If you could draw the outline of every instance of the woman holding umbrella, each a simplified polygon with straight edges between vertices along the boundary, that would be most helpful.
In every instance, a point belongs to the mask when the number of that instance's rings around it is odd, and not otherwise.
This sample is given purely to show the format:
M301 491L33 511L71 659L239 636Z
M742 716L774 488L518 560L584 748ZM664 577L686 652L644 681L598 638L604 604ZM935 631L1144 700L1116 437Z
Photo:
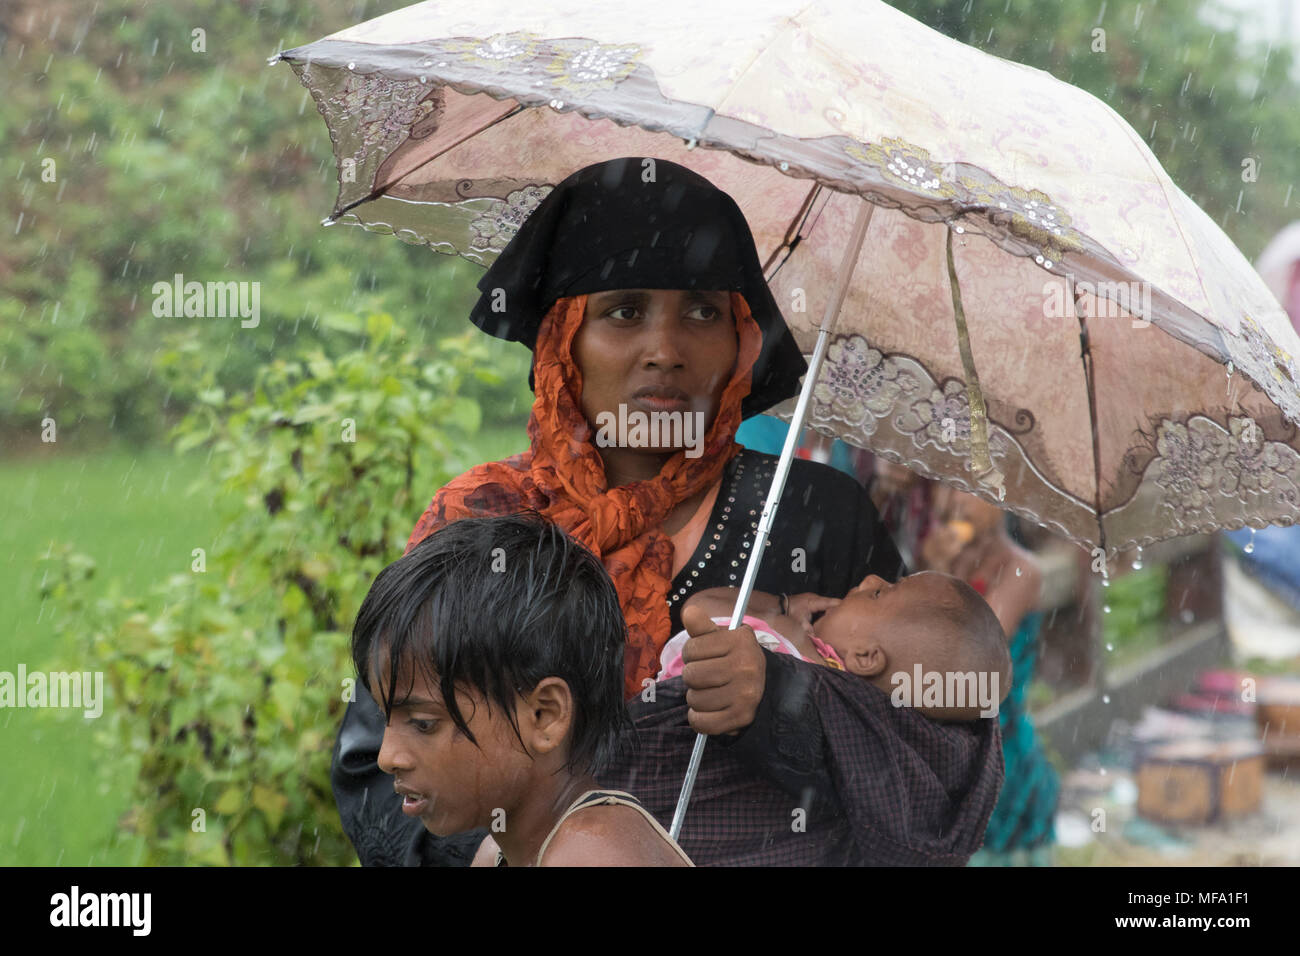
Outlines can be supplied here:
M776 459L745 450L733 440L741 420L793 395L806 367L763 277L748 225L734 201L698 174L663 160L619 159L584 168L559 184L531 214L479 284L482 295L470 318L489 334L526 343L535 353L531 383L537 395L528 426L531 449L503 461L480 465L441 488L412 533L408 549L449 520L530 509L542 511L601 558L615 583L629 628L624 689L634 708L680 702L678 726L688 752L693 731L714 735L725 772L775 793L828 792L837 785L823 757L826 722L789 718L815 712L818 686L800 665L759 648L748 631L719 631L708 643L708 661L685 687L654 686L662 646L681 626L681 604L697 589L739 584ZM902 564L866 493L853 479L817 463L796 461L758 578L758 590L784 596L805 594L804 613L825 605L812 598L841 596L870 573L896 580ZM384 721L370 700L350 704L336 749L332 778L345 828L365 865L468 864L484 832L439 840L402 816L390 780L374 765ZM687 756L673 746L625 760L617 780L642 793L651 778L680 777ZM694 441L648 441L609 427L640 412L700 422ZM965 813L987 816L999 782L975 773ZM968 773L989 743L972 737L952 759L955 772ZM708 863L711 837L692 830L690 817L682 841L697 861ZM764 862L743 852L713 862ZM791 814L785 809L772 824L789 833ZM952 829L954 808L945 803L943 828Z

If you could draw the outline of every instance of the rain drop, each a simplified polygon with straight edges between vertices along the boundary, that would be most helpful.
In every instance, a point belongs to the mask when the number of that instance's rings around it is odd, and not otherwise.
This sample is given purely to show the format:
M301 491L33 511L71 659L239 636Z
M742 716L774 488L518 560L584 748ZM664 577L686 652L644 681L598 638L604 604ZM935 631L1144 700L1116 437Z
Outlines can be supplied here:
M1114 647L1113 643L1107 643L1106 646L1106 650L1111 653L1114 649Z
M1022 576L1022 568L1018 567L1016 567L1015 571L1015 575L1018 577Z
M1252 527L1250 530L1250 539L1245 545L1243 550L1248 554L1252 554L1255 549L1254 541L1256 532L1256 529Z
M1107 695L1103 695L1102 700L1103 703L1108 704L1110 703L1110 698L1108 694ZM1104 769L1103 772L1104 774Z
M1111 608L1109 604L1105 604L1103 608L1104 613L1108 614L1111 613Z
M1132 568L1135 570L1140 570L1143 568L1142 553L1142 549L1140 545L1136 548L1136 553L1132 563Z

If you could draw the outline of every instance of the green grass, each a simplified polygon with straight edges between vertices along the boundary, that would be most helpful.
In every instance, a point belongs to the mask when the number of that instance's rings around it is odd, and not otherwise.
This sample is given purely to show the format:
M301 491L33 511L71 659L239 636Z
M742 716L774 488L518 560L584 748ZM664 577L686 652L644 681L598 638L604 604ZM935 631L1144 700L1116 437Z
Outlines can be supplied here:
M209 470L202 450L181 457L164 448L140 452L115 448L79 453L58 447L53 453L0 464L0 624L0 671L16 672L19 662L29 670L98 670L84 643L56 637L57 601L42 602L40 557L59 543L69 543L97 562L87 598L102 596L113 579L123 595L146 596L155 582L190 567L192 548L202 547L211 552L221 528L215 488L186 496L186 490ZM128 809L135 770L102 751L94 743L92 720L73 710L3 708L0 719L0 865L135 865L144 848L118 829L117 822ZM496 460L527 448L523 425L485 431L467 453L473 461ZM412 527L420 513L409 515Z
M55 542L68 542L95 559L98 568L89 586L94 597L103 594L110 577L120 580L123 594L145 594L156 579L189 567L191 548L210 548L218 523L210 497L184 495L187 485L205 473L202 453L179 457L164 449L137 452L116 448L81 454L61 449L56 453L5 464L0 470L0 494L5 517L0 527L0 650L0 670L14 672L21 661L31 670L97 670L82 646L57 643L54 622L61 608L40 598L41 570L37 561ZM0 711L0 745L6 757L0 767L0 863L24 865L106 865L134 863L139 848L115 838L116 820L127 808L133 768L113 765L114 754L99 752L93 740L92 720L73 710L7 709Z

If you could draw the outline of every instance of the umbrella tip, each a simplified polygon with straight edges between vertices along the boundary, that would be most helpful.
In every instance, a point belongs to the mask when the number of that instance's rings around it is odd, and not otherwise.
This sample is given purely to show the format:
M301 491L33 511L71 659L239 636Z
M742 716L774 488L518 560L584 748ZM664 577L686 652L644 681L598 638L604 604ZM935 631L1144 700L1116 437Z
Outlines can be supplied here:
M282 52L278 52L267 58L267 65L269 66L274 65L280 61L283 57Z
M321 225L326 227L334 225L337 222L337 218L332 215L327 217L321 221Z

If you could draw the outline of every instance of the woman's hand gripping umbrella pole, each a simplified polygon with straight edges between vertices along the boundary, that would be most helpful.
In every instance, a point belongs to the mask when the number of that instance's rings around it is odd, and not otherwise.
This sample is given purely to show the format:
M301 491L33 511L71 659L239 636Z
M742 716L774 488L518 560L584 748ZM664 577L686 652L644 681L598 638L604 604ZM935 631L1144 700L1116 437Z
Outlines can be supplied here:
M836 283L824 313L817 341L785 441L773 481L766 499L729 627L733 630L740 626L757 579L758 572L806 415L808 404L829 344L830 335L834 328L865 238L874 208L873 204L864 199L842 260ZM679 837L702 757L707 735L701 732L696 738L688 767L671 825L670 834L674 840Z

